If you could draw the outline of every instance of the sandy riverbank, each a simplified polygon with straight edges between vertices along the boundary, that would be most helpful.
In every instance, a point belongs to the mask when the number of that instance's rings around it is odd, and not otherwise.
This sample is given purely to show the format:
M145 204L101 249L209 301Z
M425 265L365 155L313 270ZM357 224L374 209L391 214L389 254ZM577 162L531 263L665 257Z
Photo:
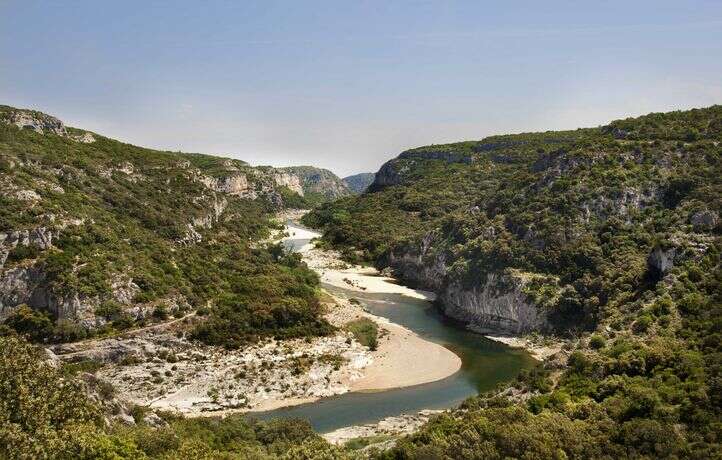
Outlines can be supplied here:
M360 308L354 312L350 312L347 307L345 314L346 318L336 318L332 323L348 322L362 316L372 320L385 332L376 351L371 352L371 362L361 372L362 376L350 383L350 391L371 391L416 385L440 380L457 372L461 366L461 359L448 349L438 344L425 340L412 331L387 320L364 311ZM341 260L337 252L317 249L310 242L299 251L307 265L319 274L322 282L352 291L372 293L396 293L415 298L433 299L433 293L411 289L394 283L393 279L381 276L374 268L349 265ZM300 227L291 226L286 230L289 235L286 239L309 239L321 236L317 233ZM348 299L335 298L343 303Z

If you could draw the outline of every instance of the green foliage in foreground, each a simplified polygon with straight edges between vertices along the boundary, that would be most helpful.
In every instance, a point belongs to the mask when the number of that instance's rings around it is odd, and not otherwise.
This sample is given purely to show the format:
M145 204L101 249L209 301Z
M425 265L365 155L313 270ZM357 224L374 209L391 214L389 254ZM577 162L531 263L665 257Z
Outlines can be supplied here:
M83 384L74 378L66 376L43 360L43 352L13 335L0 337L0 458L17 459L138 459L148 458L169 459L289 459L337 459L346 458L342 452L328 444L314 432L307 423L294 420L280 420L268 422L255 422L239 416L188 419L176 416L165 415L167 427L153 428L142 424L134 426L106 425L100 407L87 396Z
M378 345L378 327L375 322L367 318L361 318L347 323L346 327L362 345L369 347L373 351L377 349Z

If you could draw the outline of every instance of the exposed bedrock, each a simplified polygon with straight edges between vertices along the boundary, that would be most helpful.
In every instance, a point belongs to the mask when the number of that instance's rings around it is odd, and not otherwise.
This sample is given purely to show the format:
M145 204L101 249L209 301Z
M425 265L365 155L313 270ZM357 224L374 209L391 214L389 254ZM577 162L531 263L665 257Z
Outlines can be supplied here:
M530 280L534 279L536 275L507 270L502 273L491 273L487 275L485 282L474 284L465 283L455 274L449 270L450 258L443 250L435 251L432 246L434 237L430 234L424 238L419 246L394 251L389 254L383 264L390 267L398 278L419 288L430 290L436 292L443 312L448 316L468 324L470 328L482 333L503 333L518 334L549 329L545 311L532 301L527 289Z

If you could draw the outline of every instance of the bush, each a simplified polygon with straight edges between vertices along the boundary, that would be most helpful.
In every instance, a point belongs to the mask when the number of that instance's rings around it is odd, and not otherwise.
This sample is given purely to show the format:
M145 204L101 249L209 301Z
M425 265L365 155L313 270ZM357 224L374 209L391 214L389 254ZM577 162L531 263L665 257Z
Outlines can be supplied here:
M95 310L95 315L102 317L109 321L111 321L115 319L121 315L123 311L122 305L114 300L109 300L100 304Z
M367 318L362 318L351 322L346 325L346 329L352 333L356 339L358 341L363 345L368 347L372 351L376 351L378 344L378 327L375 322Z
M54 327L52 337L53 335L54 340L61 342L72 342L82 340L89 336L89 331L78 323L68 320L62 319L57 321Z
M153 317L158 320L164 320L168 319L169 315L169 313L166 305L162 304L161 304L157 306L156 306L153 311Z
M589 343L590 347L596 350L598 350L605 347L606 345L606 339L602 336L598 334L596 334L591 336Z
M649 314L640 315L633 325L633 330L638 333L642 333L647 331L652 324L653 324L654 320Z
M37 311L24 304L20 304L6 320L4 324L30 340L37 342L45 340L52 336L53 332L53 323L49 315Z

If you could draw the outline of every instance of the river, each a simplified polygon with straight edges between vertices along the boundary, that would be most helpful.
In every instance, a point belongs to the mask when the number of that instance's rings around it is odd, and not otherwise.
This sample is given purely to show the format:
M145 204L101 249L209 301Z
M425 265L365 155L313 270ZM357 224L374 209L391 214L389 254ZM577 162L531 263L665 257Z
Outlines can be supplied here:
M523 369L531 367L536 363L526 351L511 348L467 330L460 324L445 317L429 301L396 294L351 291L324 283L324 288L334 295L358 299L369 312L406 327L425 339L446 346L462 359L462 368L450 377L431 383L396 389L373 392L352 392L306 404L253 414L255 418L266 419L279 417L307 419L316 431L324 433L348 426L373 423L390 416L415 413L425 409L445 409L459 405L462 401L481 392L491 390L499 384L512 379ZM290 239L285 242L288 247L296 251L309 243L310 239ZM288 224L291 230L301 228L293 224Z

